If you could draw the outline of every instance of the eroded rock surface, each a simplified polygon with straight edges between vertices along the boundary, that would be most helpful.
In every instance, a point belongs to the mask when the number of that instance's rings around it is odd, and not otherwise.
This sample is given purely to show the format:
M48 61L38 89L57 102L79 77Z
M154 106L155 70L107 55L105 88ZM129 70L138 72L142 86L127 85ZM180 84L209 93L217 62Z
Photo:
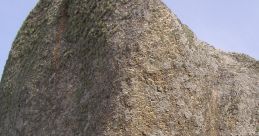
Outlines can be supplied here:
M257 136L259 129L258 97L259 87L259 62L247 55L232 53L225 53L197 39L191 30L179 21L160 0L41 0L25 21L14 42L0 85L0 135L7 136L90 136L189 136L228 136L232 135L247 136Z

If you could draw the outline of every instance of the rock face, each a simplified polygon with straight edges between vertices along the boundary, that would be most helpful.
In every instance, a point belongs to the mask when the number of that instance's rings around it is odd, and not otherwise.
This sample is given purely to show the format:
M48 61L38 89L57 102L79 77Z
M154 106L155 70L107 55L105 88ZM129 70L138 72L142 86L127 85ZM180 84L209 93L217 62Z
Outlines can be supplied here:
M259 128L258 124L259 118L258 96L259 90L259 62L247 55L232 53L225 53L197 39L191 30L179 21L160 0L45 0L41 0L25 21L14 42L0 85L0 136L113 136L228 136L232 135L247 136L254 136L259 135Z

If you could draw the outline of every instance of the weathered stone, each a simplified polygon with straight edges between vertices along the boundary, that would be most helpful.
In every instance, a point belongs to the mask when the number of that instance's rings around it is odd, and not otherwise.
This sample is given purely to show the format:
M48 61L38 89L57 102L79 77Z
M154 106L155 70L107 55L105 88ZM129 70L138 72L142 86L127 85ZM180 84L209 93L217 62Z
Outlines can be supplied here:
M25 21L14 42L0 85L0 135L7 136L40 135L98 136L102 135L113 136L133 136L137 135L150 136L203 136L258 135L258 122L259 62L249 56L235 53L225 53L197 39L193 32L179 21L160 0L105 0L101 1L85 0L41 0Z

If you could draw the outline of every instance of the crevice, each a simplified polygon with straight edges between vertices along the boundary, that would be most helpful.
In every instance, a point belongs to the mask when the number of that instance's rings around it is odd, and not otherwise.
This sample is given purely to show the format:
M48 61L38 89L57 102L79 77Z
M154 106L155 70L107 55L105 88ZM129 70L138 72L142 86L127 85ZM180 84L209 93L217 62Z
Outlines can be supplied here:
M59 12L59 17L56 30L55 37L56 37L55 40L55 45L53 51L53 60L54 70L57 71L60 67L61 52L62 44L63 35L65 31L66 27L66 24L68 16L67 12L68 8L68 1L66 0L67 1L62 1L64 2L60 4L62 4Z

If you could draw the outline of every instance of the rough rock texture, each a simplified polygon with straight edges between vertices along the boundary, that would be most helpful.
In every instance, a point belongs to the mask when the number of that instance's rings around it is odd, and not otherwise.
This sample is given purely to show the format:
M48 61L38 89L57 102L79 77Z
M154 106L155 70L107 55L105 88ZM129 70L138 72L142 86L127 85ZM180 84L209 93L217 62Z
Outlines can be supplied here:
M179 21L160 0L41 0L30 14L19 32L11 50L0 85L0 136L125 136L237 136L254 136L259 135L259 109L258 104L259 82L259 62L245 54L225 53L216 49L204 42L198 40L190 29Z

